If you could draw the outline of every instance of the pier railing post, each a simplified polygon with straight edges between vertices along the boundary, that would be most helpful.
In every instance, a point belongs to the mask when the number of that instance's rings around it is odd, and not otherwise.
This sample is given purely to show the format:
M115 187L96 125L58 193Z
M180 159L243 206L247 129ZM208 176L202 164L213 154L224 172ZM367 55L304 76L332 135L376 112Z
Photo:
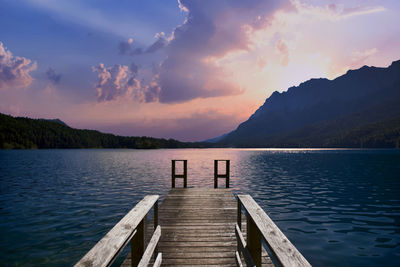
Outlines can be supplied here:
M156 230L158 225L158 199L154 204L154 230ZM154 259L155 261L158 255L158 243L157 245L154 252Z
M184 178L183 176L184 182L184 188L187 188L187 160L185 160L183 161L184 165L184 175L183 173Z
M186 188L187 188L187 160L172 160L171 176L172 182L172 188L175 188L175 179L178 178L183 178L183 187ZM179 161L183 162L183 174L176 174L176 162Z
M144 216L144 217L136 229L136 232L132 238L131 243L131 265L132 267L137 266L141 259L145 249L145 226L146 216Z
M175 188L175 160L172 160L171 175L172 184L172 188Z
M246 216L247 218L247 243L248 249L251 255L254 262L255 266L260 267L261 267L261 263L262 261L261 257L262 253L262 237L260 232L253 220L250 216Z
M214 188L218 188L218 160L214 160Z
M230 160L226 160L226 188L229 188L230 180Z
M241 218L242 213L241 211L242 205L240 200L238 197L237 202L237 223L240 229L242 230L242 226L241 221L242 223L242 216Z
M218 178L225 178L226 180L226 188L229 188L230 178L230 160L214 160L214 188L218 188ZM226 165L226 170L225 174L219 174L218 171L218 162L220 161L225 161Z

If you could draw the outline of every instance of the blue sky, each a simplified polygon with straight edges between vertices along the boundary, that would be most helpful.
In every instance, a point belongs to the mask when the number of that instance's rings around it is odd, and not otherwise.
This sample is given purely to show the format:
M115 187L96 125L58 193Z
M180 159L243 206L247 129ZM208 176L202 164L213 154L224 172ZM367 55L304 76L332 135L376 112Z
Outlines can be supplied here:
M318 1L314 0L227 0L223 1L199 0L148 0L144 1L68 0L0 0L0 54L0 112L14 115L41 118L60 118L73 127L94 129L125 135L145 135L194 141L211 138L232 130L254 112L274 90L283 91L308 79L321 77L334 78L349 70L369 65L385 67L400 56L400 2L393 0Z

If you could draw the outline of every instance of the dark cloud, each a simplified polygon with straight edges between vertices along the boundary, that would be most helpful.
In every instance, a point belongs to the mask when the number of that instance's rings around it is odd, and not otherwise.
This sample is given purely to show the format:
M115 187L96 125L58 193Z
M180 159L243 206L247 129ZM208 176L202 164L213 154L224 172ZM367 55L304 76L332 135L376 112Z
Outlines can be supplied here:
M132 52L131 50L130 55L139 55L143 54L143 49L141 48L135 48L137 49L132 49Z
M123 55L128 54L130 53L132 48L131 49L131 44L129 42L125 41L121 41L118 45L118 50L119 54Z
M138 47L134 48L132 38L127 41L121 41L118 45L118 50L119 54L124 55L137 55L148 54L153 53L163 48L167 45L167 41L163 36L159 36L155 42L145 49Z
M33 79L30 74L31 71L35 70L37 66L35 61L33 63L28 59L23 57L13 56L11 52L4 47L2 42L0 42L0 89L4 88L13 87L17 88L22 87L27 87L32 83Z
M133 61L129 67L129 69L132 73L137 74L138 70L138 67Z
M46 75L49 80L54 84L58 84L60 82L61 78L61 74L55 72L55 70L50 67L46 72Z
M145 52L148 53L153 53L157 51L166 46L167 42L164 38L160 37L159 39L158 37L158 40L148 47Z

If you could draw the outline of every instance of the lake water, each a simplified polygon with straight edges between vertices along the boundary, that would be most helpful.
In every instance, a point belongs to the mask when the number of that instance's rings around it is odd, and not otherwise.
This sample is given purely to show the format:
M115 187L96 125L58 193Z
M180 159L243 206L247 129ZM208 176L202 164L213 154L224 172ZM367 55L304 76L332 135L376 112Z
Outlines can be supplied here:
M318 266L374 266L379 265L394 266L400 263L400 150L279 150L213 149L179 149L174 150L42 150L0 151L0 266L70 266L80 259L88 250L146 194L159 194L164 197L170 189L170 177L171 159L188 159L188 186L213 188L213 159L231 159L231 187L235 192L250 193L311 264Z

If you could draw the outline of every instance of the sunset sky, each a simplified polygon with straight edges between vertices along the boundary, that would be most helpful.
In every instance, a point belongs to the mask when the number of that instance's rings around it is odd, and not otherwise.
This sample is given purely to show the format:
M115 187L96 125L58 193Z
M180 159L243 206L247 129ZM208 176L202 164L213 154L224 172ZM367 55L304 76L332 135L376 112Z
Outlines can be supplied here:
M72 127L99 130L121 135L175 138L184 141L197 141L218 136L234 129L257 109L273 91L283 91L311 78L325 77L331 79L364 65L386 67L393 61L400 59L400 0L344 0L340 1L310 0L140 0L0 0L0 113L37 118L59 118Z

